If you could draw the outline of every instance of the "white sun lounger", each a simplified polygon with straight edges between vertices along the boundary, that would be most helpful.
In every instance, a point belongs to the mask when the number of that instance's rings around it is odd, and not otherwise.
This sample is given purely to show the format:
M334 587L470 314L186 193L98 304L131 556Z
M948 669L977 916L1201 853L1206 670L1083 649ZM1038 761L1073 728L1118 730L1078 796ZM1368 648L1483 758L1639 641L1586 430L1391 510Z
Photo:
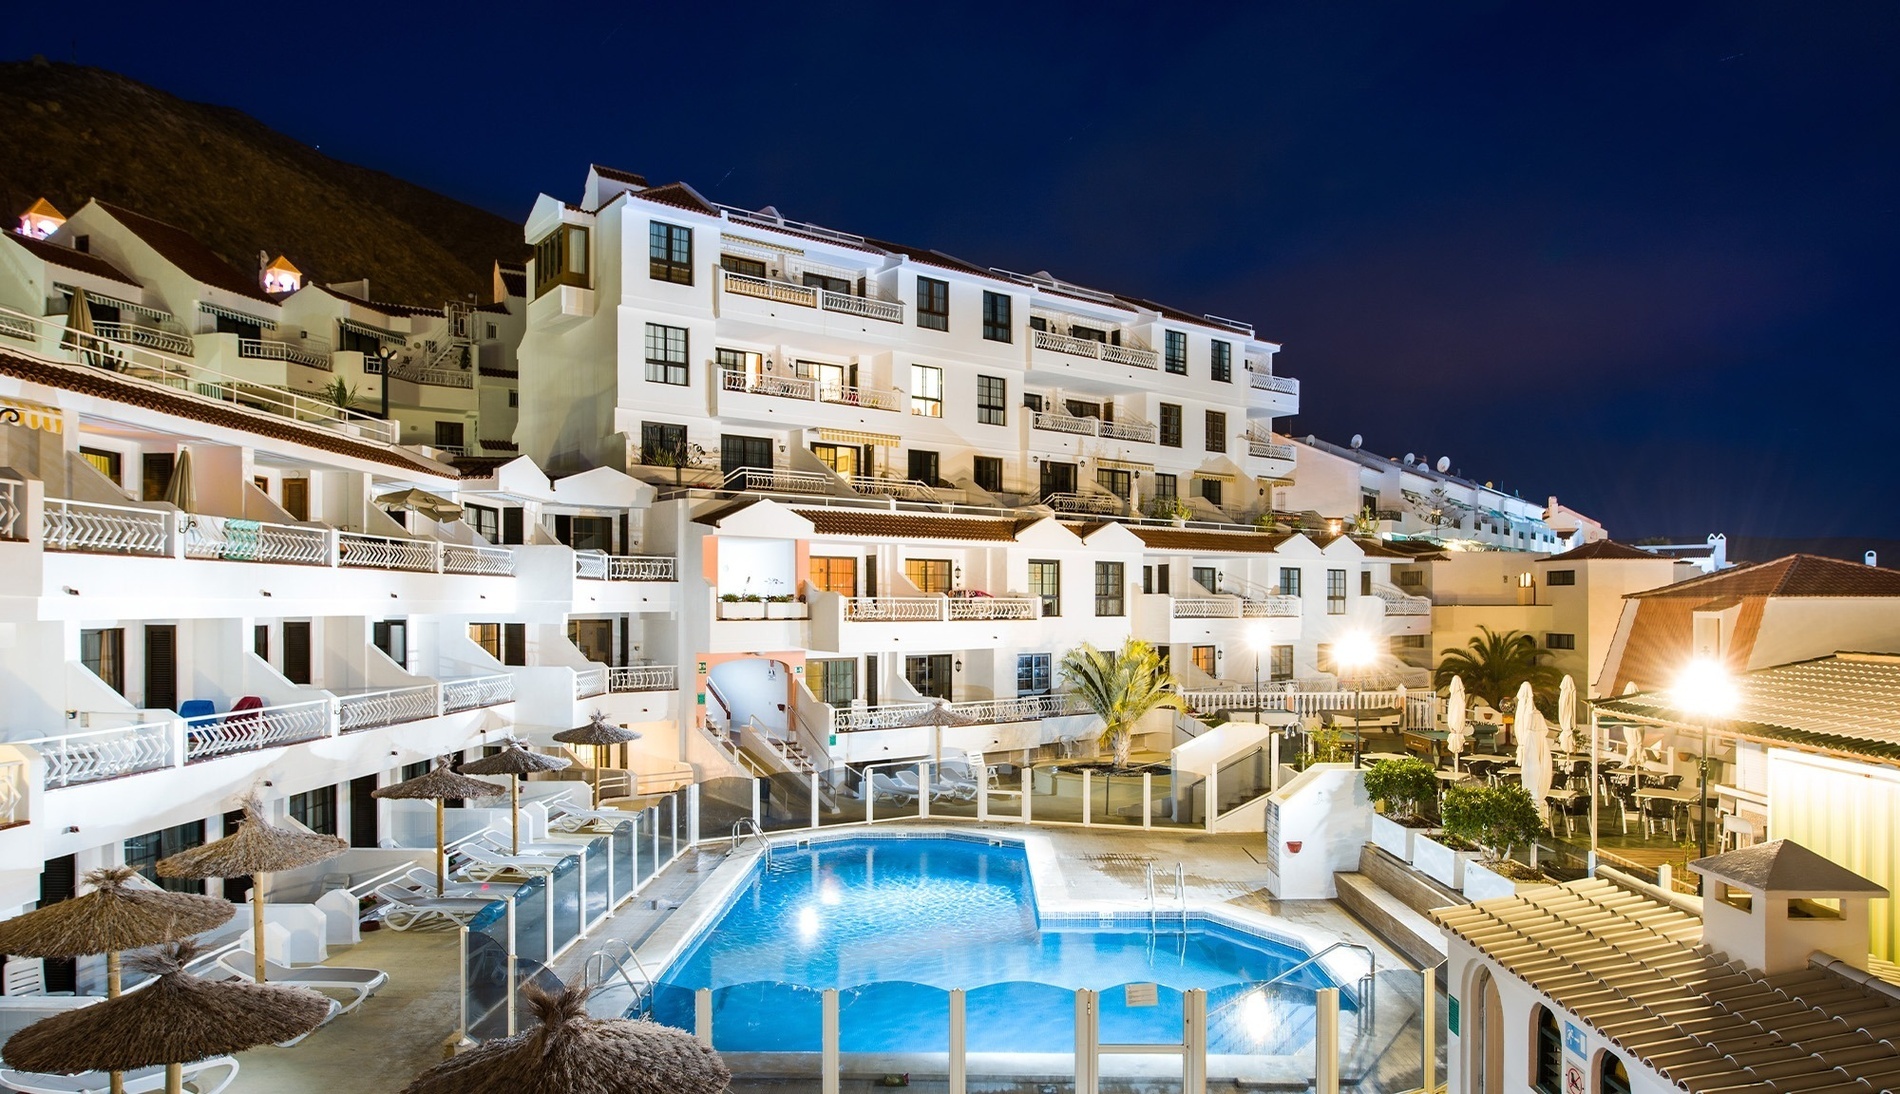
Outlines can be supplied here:
M610 826L637 820L639 814L623 810L602 809L598 810L564 807L561 815L550 819L550 828L558 831L575 832L589 827L597 823L604 823Z
M0 1086L25 1094L104 1094L109 1088L109 1075L105 1072L85 1072L69 1076L0 1070ZM219 1094L232 1084L239 1071L239 1062L227 1054L183 1065L183 1081L194 1084L201 1094ZM165 1067L156 1066L123 1073L126 1094L146 1094L165 1089ZM224 1072L213 1085L206 1085L206 1074L220 1070Z
M348 999L342 1001L341 1013L348 1014L388 981L388 974L382 970L318 965L305 967L296 967L281 965L266 959L265 968L269 983L304 987L326 994L349 995ZM255 971L255 955L239 948L220 955L217 962L222 969L241 979L253 980Z
M974 800L977 791L973 783L958 783L940 780L931 782L929 793L932 799L948 798L958 800ZM922 793L922 785L913 771L905 770L897 773L895 780L898 785L903 787L914 796Z
M560 860L554 857L525 855L517 856L501 854L479 844L472 843L461 846L458 850L464 860L460 867L460 872L478 880L488 880L504 873L547 873L553 871Z
M907 787L903 784L882 773L872 773L869 778L869 796L875 800L893 800L906 803L915 803L918 797L916 786Z
M435 918L444 919L463 927L494 900L485 898L465 897L419 897L396 886L385 884L372 891L381 903L382 921L395 930L402 931Z

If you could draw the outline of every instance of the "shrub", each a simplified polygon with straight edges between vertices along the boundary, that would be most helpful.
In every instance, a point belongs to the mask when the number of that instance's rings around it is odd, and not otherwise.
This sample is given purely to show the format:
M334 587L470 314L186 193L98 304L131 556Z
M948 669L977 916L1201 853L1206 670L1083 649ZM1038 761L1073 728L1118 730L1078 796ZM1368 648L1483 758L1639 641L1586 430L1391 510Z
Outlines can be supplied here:
M1443 827L1447 835L1475 843L1483 850L1485 862L1495 862L1506 856L1512 847L1530 844L1542 834L1543 828L1531 795L1519 784L1506 784L1501 786L1453 787L1445 792L1443 804Z
M1364 777L1367 791L1372 798L1385 803L1387 812L1397 821L1411 820L1427 812L1436 804L1438 793L1438 780L1433 766L1424 760L1408 758L1378 763L1366 769Z

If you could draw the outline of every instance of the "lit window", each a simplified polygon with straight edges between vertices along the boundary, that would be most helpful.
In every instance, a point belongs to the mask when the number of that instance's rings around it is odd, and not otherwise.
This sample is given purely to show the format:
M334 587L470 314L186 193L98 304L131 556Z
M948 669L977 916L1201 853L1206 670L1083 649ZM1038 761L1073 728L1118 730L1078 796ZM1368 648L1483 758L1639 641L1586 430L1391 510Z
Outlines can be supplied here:
M942 400L942 369L934 366L912 365L911 376L911 410L914 415L941 418L943 413Z

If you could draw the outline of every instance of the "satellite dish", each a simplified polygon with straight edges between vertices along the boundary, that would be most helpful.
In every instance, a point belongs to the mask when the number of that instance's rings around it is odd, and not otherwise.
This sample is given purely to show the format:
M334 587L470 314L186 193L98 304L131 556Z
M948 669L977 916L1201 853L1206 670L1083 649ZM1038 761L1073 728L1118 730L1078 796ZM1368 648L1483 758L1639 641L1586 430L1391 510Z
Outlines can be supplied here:
M1448 471L1450 466L1450 462L1448 457L1442 456L1437 460L1435 467L1440 473L1444 473Z
M1350 447L1355 450L1360 449L1363 443L1363 437L1358 434L1354 434L1351 439Z
M1403 462L1408 467L1415 465L1416 461L1415 454L1409 452L1405 454Z

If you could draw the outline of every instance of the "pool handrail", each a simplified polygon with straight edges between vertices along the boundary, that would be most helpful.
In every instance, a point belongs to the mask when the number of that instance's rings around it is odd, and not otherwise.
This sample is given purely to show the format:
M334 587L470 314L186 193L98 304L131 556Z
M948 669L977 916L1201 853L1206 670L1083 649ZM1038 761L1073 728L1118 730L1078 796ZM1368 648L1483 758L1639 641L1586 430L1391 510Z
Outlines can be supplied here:
M1316 963L1324 956L1336 949L1354 950L1364 954L1367 961L1366 971L1358 978L1357 997L1357 1021L1363 1026L1368 1012L1372 1009L1376 984L1376 956L1373 950L1364 944L1345 941L1335 941L1265 981L1259 983L1223 1003L1210 1012L1210 1016L1235 1005L1249 996L1280 983L1305 968Z

